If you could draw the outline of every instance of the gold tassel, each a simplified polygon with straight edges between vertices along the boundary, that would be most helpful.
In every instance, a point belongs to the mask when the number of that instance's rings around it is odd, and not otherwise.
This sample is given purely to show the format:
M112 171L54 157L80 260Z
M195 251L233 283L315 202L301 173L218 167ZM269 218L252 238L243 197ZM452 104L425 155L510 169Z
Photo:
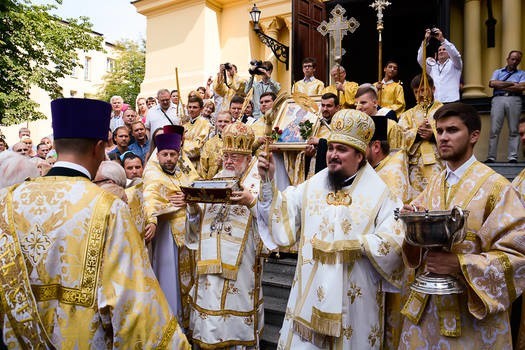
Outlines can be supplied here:
M320 348L326 348L331 342L331 338L325 335L317 333L313 330L307 326L301 323L296 320L293 320L293 331L300 336L302 340L309 342Z
M221 276L226 279L237 281L238 269L237 267L225 264L222 264L222 272Z
M312 328L317 332L326 335L335 337L339 337L341 335L342 319L341 313L335 314L323 312L314 307L312 309L311 322Z

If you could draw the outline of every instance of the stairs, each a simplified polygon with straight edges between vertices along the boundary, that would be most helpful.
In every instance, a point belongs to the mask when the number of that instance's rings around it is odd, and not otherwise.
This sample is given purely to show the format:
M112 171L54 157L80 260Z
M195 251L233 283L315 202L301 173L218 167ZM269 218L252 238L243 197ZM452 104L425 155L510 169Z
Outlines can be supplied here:
M283 322L289 295L297 261L296 254L291 254L281 253L279 258L272 254L265 263L263 272L262 283L264 300L265 318L264 332L260 341L260 348L263 350L276 350L279 336L279 332Z
M521 171L525 166L525 163L511 163L501 162L497 162L495 163L490 163L485 165L487 165L500 174L505 177L510 181L512 181Z

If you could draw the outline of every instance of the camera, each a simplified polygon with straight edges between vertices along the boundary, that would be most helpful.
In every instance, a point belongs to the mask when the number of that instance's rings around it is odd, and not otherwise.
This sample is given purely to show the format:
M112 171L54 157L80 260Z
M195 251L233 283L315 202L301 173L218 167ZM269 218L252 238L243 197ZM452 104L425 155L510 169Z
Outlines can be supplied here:
M439 34L439 29L435 28L434 27L431 31L431 36L437 37Z
M224 66L225 70L229 70L233 69L233 65L231 63L227 62L228 63L224 63Z
M266 69L261 60L254 60L250 61L250 66L249 70L248 70L251 75L262 75L266 74Z

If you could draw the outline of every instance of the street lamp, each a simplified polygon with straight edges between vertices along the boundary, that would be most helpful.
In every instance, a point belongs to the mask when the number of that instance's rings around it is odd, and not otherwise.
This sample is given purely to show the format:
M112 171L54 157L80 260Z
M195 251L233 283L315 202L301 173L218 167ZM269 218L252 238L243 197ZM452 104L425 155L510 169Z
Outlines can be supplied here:
M250 16L254 26L253 28L258 36L260 41L265 45L270 48L278 60L286 64L286 71L289 67L289 47L285 45L265 34L260 28L259 23L261 12L257 7L255 3L250 12Z

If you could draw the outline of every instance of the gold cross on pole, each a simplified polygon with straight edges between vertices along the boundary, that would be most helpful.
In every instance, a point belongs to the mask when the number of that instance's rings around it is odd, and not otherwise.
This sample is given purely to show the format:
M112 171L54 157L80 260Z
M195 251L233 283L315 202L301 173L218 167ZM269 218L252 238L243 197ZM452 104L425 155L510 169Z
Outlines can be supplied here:
M346 11L342 6L337 4L331 12L332 16L327 24L324 20L316 29L324 36L329 33L329 37L333 39L333 47L332 51L333 57L341 57L345 54L345 50L342 47L342 41L347 32L354 33L360 24L353 16L348 21L344 15Z
M374 0L369 6L373 8L377 13L377 26L376 28L378 32L378 81L381 82L382 74L382 32L384 28L383 21L383 12L391 3L386 0ZM381 91L379 91L379 101L381 101Z

